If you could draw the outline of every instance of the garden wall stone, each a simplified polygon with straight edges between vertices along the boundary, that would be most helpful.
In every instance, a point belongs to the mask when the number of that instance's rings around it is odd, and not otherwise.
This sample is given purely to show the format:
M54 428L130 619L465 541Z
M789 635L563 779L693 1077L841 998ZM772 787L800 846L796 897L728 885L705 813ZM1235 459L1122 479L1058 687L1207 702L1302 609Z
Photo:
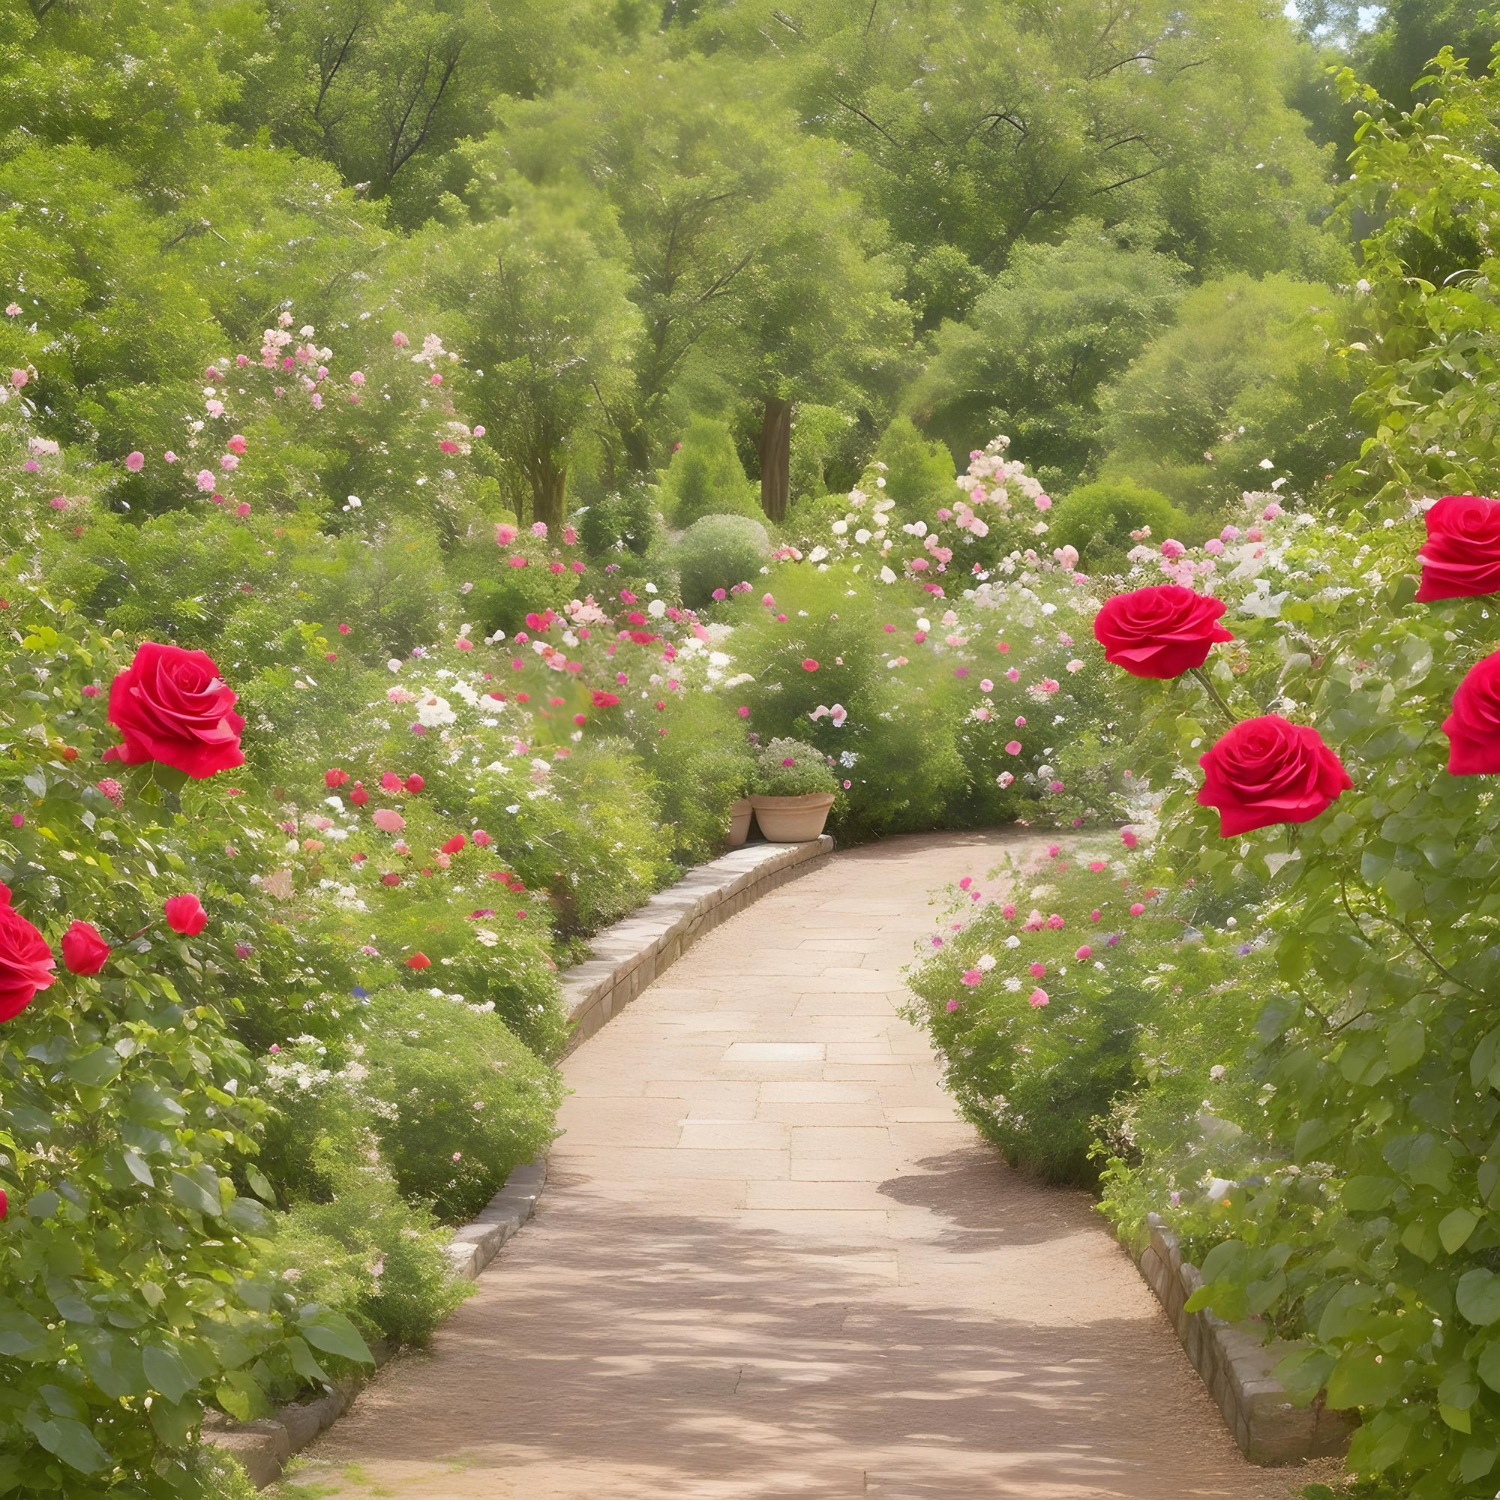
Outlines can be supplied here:
M1295 1407L1270 1371L1295 1348L1284 1340L1263 1341L1252 1325L1234 1326L1207 1311L1187 1312L1185 1303L1203 1282L1198 1269L1182 1259L1178 1238L1154 1215L1149 1215L1147 1240L1130 1248L1142 1274L1162 1304L1192 1362L1219 1407L1241 1451L1254 1463L1269 1466L1295 1464L1309 1458L1344 1455L1357 1422L1355 1413L1327 1409L1319 1401L1309 1408Z
M796 845L748 844L701 866L593 940L590 958L561 975L565 1001L573 1026L568 1051L593 1034L701 936L756 899L832 854L834 840L827 835ZM234 1454L258 1489L276 1482L289 1459L305 1448L349 1407L364 1379L355 1375L333 1384L320 1398L286 1404L271 1418L243 1424L213 1417L205 1424L204 1439ZM512 1170L503 1188L478 1217L455 1232L447 1248L456 1275L473 1281L494 1259L503 1245L530 1217L547 1178L544 1158ZM380 1344L372 1346L377 1369L389 1359L393 1350Z

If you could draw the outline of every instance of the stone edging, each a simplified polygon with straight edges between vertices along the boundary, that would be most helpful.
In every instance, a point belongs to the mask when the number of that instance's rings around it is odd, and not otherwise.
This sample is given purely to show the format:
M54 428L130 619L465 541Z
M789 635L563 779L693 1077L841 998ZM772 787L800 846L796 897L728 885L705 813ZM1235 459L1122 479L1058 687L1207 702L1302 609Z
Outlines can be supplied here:
M562 973L564 999L573 1028L568 1051L593 1034L707 931L833 851L833 839L825 834L815 841L787 845L763 843L743 846L700 866L619 923L599 933L592 942L590 959ZM272 1418L238 1424L205 1425L205 1439L235 1456L258 1489L277 1481L287 1461L305 1448L348 1408L366 1378L362 1374L337 1381L319 1399L283 1405ZM540 1158L511 1172L505 1185L478 1217L455 1232L447 1248L455 1275L473 1281L494 1259L503 1245L530 1217L546 1181L545 1159ZM377 1369L390 1358L394 1350L380 1344L372 1347Z
M834 840L827 833L815 840L797 844L749 843L698 867L622 921L599 933L592 942L590 959L562 973L564 1001L574 1028L567 1047L571 1050L592 1035L686 951L699 937L761 896L832 853Z
M346 1410L368 1377L362 1373L336 1381L320 1398L283 1405L274 1417L245 1423L205 1427L205 1439L232 1454L244 1468L252 1483L261 1489L276 1481L290 1458L304 1449ZM511 1171L504 1186L476 1219L457 1230L446 1248L455 1276L472 1281L492 1262L502 1245L529 1219L546 1181L545 1160L540 1157ZM379 1343L371 1346L377 1370L395 1353L390 1346Z
M1266 1466L1294 1464L1308 1458L1343 1455L1358 1421L1354 1413L1327 1409L1318 1402L1309 1408L1295 1408L1270 1372L1295 1346L1283 1340L1267 1343L1207 1311L1187 1312L1185 1302L1203 1284L1199 1269L1182 1259L1178 1237L1153 1213L1147 1217L1149 1237L1141 1247L1128 1246L1142 1274L1165 1309L1188 1356L1219 1407L1236 1442L1251 1462Z

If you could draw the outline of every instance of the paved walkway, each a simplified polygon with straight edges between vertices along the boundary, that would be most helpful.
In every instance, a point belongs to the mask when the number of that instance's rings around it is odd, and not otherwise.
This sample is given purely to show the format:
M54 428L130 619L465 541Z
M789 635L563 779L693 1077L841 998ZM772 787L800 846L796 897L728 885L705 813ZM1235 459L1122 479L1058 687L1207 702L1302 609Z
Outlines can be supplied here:
M1037 1500L1283 1500L1294 1479L1242 1461L1152 1297L1083 1194L1043 1188L1008 1170L953 1112L925 1037L896 1014L914 941L934 926L929 890L994 863L1001 846L1029 842L996 834L905 838L838 855L718 928L564 1064L570 1097L536 1220L511 1242L428 1352L392 1364L310 1454L297 1482L341 1500L773 1500L801 1496Z

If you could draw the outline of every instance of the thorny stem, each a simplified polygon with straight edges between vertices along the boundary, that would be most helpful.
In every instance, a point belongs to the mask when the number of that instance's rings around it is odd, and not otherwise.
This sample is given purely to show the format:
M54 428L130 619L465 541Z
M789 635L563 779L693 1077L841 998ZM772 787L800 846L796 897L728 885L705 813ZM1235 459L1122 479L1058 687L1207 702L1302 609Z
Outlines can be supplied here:
M1201 666L1189 669L1231 725L1239 723L1240 719Z

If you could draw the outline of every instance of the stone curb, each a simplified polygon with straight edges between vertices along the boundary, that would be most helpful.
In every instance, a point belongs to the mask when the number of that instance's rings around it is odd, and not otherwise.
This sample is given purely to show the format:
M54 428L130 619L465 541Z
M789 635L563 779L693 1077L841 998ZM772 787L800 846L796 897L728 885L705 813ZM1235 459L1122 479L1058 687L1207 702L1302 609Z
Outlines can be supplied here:
M345 1411L369 1376L366 1372L335 1381L320 1398L283 1405L273 1417L247 1423L205 1427L204 1439L234 1455L258 1489L276 1482L289 1459L304 1449ZM446 1248L454 1275L472 1281L492 1262L505 1242L529 1219L546 1181L545 1159L540 1157L512 1170L501 1189L477 1218L457 1230ZM371 1346L377 1371L395 1352L391 1346L378 1342Z
M1296 1346L1285 1340L1262 1341L1250 1325L1231 1325L1208 1311L1187 1312L1185 1302L1203 1284L1199 1269L1182 1259L1178 1237L1166 1228L1159 1216L1152 1214L1147 1217L1148 1239L1140 1246L1127 1246L1141 1273L1165 1309L1188 1356L1219 1407L1240 1449L1251 1462L1264 1466L1292 1465L1311 1458L1344 1455L1358 1420L1354 1413L1323 1408L1321 1399L1308 1409L1295 1407L1271 1372Z
M573 1027L567 1051L593 1034L704 934L758 898L832 853L834 840L826 834L814 841L790 845L762 843L742 846L695 869L626 918L594 937L589 960L561 974L564 998ZM303 1450L349 1407L368 1375L336 1381L321 1398L283 1405L272 1418L240 1424L206 1425L203 1438L235 1456L258 1489L276 1482L289 1459ZM504 1186L479 1216L456 1231L446 1248L455 1275L473 1281L490 1265L503 1245L530 1217L547 1179L544 1157L512 1170ZM372 1345L377 1370L395 1353L387 1345Z
M776 887L797 876L832 853L835 841L826 833L815 840L797 844L750 843L693 869L681 881L650 899L641 908L594 938L589 959L561 974L564 1003L574 1027L566 1049L570 1051L590 1037L684 953L698 938Z

